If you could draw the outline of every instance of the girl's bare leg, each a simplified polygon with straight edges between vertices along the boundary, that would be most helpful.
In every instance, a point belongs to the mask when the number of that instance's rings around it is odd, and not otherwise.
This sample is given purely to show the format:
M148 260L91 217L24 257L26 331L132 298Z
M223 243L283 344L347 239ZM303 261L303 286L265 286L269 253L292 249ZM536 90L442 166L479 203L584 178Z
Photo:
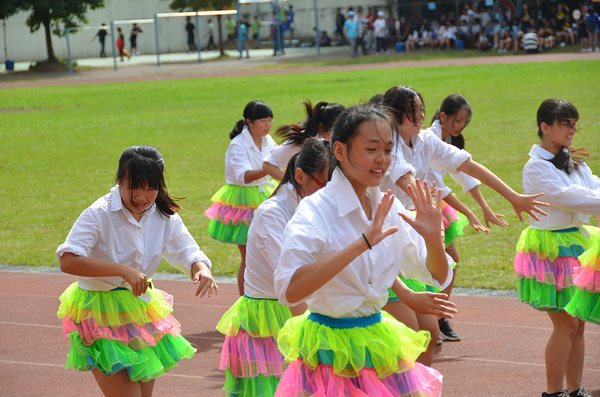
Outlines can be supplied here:
M548 393L553 393L557 392L559 388L563 388L563 383L565 376L568 370L569 376L569 384L576 389L581 380L583 364L583 326L579 337L581 321L565 312L548 312L554 328L546 346L545 355ZM574 367L567 370L567 366L572 362ZM578 382L573 385L573 381Z
M240 296L244 296L244 275L246 264L245 266L246 254L246 245L238 245L238 248L240 252L241 256L241 261L240 266L238 270L237 278L238 288Z
M105 375L99 369L93 369L92 373L102 392L107 397L150 397L152 396L155 379L148 382L132 382L129 377L127 370L122 370L110 377Z

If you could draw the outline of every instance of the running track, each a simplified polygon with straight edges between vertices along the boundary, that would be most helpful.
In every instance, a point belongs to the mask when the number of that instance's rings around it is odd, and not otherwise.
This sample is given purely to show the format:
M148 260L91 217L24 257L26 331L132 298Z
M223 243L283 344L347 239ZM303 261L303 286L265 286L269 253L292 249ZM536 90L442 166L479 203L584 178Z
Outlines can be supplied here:
M452 296L460 312L453 321L454 328L464 337L462 342L447 342L437 351L433 366L444 375L444 397L517 396L540 396L545 387L544 346L552 329L548 317L511 298L484 296ZM64 365L69 343L64 340L60 321L56 316L61 292L75 279L70 275L0 271L0 396L42 396L49 397L102 396L90 373L79 373L72 369L65 370ZM218 319L237 299L237 285L221 284L221 294L207 300L193 297L194 288L191 282L181 281L155 280L155 286L172 294L175 298L174 315L181 323L184 336L199 349L191 360L183 360L178 367L157 380L154 396L192 396L221 397L224 375L218 370L220 350L224 337L215 330ZM589 324L586 333L586 359L583 382L600 397L600 326Z

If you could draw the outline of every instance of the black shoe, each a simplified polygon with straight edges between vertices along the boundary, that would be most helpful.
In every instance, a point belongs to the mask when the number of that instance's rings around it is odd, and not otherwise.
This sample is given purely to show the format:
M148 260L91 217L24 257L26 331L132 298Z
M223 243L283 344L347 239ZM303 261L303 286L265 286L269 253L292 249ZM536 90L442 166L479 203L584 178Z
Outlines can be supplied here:
M438 320L439 327L440 331L440 336L443 340L448 341L459 341L461 340L461 336L455 332L454 331L451 326L447 319L443 318Z
M581 388L569 393L569 396L571 397L593 397L592 393L589 390L585 389L580 383L579 387Z
M547 394L549 393L543 392L542 397L571 397L571 395L564 389L557 389L559 390L555 393Z

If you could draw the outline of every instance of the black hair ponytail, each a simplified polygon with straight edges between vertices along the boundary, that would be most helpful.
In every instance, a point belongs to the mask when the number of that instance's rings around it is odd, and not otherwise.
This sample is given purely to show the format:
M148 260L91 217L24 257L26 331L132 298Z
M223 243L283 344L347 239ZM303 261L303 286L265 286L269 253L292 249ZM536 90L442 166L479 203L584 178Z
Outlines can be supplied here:
M293 144L300 145L309 138L318 136L319 131L319 124L322 124L325 131L331 131L336 118L345 109L343 105L336 103L330 103L323 101L318 103L313 107L310 99L302 102L305 108L307 117L297 124L290 124L282 126L278 128L276 134L284 139L289 141Z
M537 112L538 137L543 138L543 133L540 124L545 123L550 126L557 122L569 122L576 121L580 118L578 112L574 105L565 100L555 98L545 100L540 106ZM556 156L549 160L556 168L563 171L569 175L579 167L585 161L580 157L574 157L574 155L581 156L588 156L588 150L571 147L563 146Z
M243 115L243 119L239 120L236 124L232 130L229 135L230 139L234 138L242 132L245 125L247 125L247 120L253 121L256 120L269 117L273 118L273 112L269 105L259 100L255 100L248 103L244 109Z
M291 183L296 193L300 195L304 191L298 183L295 178L296 170L299 168L306 173L313 176L319 175L326 171L329 164L329 154L330 146L328 141L323 141L313 138L309 138L304 143L301 150L292 157L288 163L286 170L282 179L278 186L272 194L272 197L276 195L280 187L288 183Z

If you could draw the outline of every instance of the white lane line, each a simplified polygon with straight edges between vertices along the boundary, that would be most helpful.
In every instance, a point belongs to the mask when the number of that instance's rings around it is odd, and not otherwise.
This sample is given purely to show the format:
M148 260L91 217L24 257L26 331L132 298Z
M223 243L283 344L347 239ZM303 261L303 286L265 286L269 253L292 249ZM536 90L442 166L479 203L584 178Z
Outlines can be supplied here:
M34 324L22 323L8 322L0 321L0 325L9 325L20 326L35 327L54 328L58 328L62 329L63 327L58 325L54 325Z
M436 360L441 358L448 359L452 359L468 361L473 361L491 363L499 364L518 365L526 366L545 367L545 364L541 364L520 362L512 361L498 360L479 358L464 357L456 356L436 355L434 358L434 364ZM584 368L584 371L596 372L600 373L600 369Z
M522 326L506 324L499 324L482 323L476 322L460 321L456 321L456 323L473 325L480 326L487 326L513 328L532 329L537 330L541 330L550 331L553 329L550 327L544 327ZM595 331L591 331L590 328L596 324L589 323L586 327L585 333L586 335L593 334L600 334L600 332Z
M54 298L58 300L58 299L60 295L48 295L30 294L26 294L8 293L0 293L0 296L10 296L29 297L49 298Z
M12 361L4 360L0 360L0 363L7 364L12 364L29 365L40 366L59 367L64 368L65 366L66 365L52 364L45 363L25 362Z

